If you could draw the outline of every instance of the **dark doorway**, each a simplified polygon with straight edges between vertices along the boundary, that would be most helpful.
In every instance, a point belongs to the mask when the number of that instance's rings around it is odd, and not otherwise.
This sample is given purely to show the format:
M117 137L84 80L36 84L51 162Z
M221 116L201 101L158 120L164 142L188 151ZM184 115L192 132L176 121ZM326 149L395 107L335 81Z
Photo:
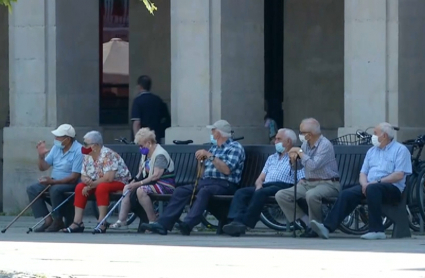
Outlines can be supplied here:
M265 101L266 105L265 110L271 114L276 122L279 128L283 127L283 111L282 107L283 97L283 36L283 18L284 0L264 0L264 34L265 66Z

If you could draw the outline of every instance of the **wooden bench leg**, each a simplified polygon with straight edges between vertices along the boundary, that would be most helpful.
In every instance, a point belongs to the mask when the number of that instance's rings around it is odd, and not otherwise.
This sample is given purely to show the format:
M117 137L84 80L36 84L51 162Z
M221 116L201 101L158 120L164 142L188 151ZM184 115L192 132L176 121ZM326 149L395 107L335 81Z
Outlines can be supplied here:
M392 237L393 238L400 238L411 237L411 232L410 230L408 218L406 210L406 204L401 203L397 206L387 205L383 205L382 209L384 214L394 222L393 226Z

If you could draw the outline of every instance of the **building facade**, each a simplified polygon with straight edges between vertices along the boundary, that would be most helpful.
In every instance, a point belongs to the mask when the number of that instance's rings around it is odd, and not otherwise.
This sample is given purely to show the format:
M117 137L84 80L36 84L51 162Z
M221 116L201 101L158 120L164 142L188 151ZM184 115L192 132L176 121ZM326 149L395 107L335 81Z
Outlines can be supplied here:
M236 134L245 136L244 144L267 143L267 133L264 127L264 103L267 98L280 102L284 110L283 125L296 130L304 117L315 117L321 122L325 135L333 137L369 127L385 120L401 128L397 135L400 140L417 136L425 131L425 109L420 108L424 97L425 41L425 1L419 0L265 0L156 0L157 12L151 17L140 0L122 0L124 8L128 1L128 15L120 27L128 29L129 51L129 64L128 105L132 100L137 77L142 74L149 74L154 80L153 88L170 106L173 126L166 131L166 143L176 139L192 139L199 144L209 140L206 125L220 118L227 119L234 127ZM0 136L3 140L1 171L3 210L7 212L17 211L27 203L25 188L41 175L37 171L35 143L40 140L53 141L50 131L63 122L75 125L80 140L86 131L95 129L103 132L106 142L110 143L118 136L130 136L130 124L112 125L100 124L102 83L101 26L106 14L100 7L101 3L109 4L114 1L76 0L70 1L48 0L17 1L10 15L4 7L0 7ZM5 126L10 109L10 127Z

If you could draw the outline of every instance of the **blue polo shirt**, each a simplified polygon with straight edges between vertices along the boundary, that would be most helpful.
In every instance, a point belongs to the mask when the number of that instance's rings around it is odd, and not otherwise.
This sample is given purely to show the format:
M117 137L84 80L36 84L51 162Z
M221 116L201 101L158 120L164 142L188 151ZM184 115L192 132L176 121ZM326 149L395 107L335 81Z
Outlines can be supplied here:
M397 142L393 138L392 142L383 148L375 147L370 148L367 153L360 173L367 175L367 182L373 182L383 178L395 172L403 172L404 174L403 179L393 184L401 191L403 191L405 187L406 176L412 174L412 170L411 155L406 146Z
M70 149L65 153L63 153L63 150L55 146L54 145L45 159L45 160L52 168L51 177L56 180L64 179L64 178L68 177L73 173L81 173L82 168L83 156L81 149L82 145L78 142L74 141Z

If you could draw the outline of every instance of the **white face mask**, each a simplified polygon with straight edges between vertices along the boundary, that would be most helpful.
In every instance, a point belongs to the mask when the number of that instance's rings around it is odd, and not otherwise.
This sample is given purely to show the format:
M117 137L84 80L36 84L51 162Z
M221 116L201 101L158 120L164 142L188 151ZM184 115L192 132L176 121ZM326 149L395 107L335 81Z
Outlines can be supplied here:
M305 139L305 135L299 134L299 139L301 143L304 143L308 141Z
M373 146L378 147L382 144L379 142L379 136L375 135L372 135L371 141L373 145Z

